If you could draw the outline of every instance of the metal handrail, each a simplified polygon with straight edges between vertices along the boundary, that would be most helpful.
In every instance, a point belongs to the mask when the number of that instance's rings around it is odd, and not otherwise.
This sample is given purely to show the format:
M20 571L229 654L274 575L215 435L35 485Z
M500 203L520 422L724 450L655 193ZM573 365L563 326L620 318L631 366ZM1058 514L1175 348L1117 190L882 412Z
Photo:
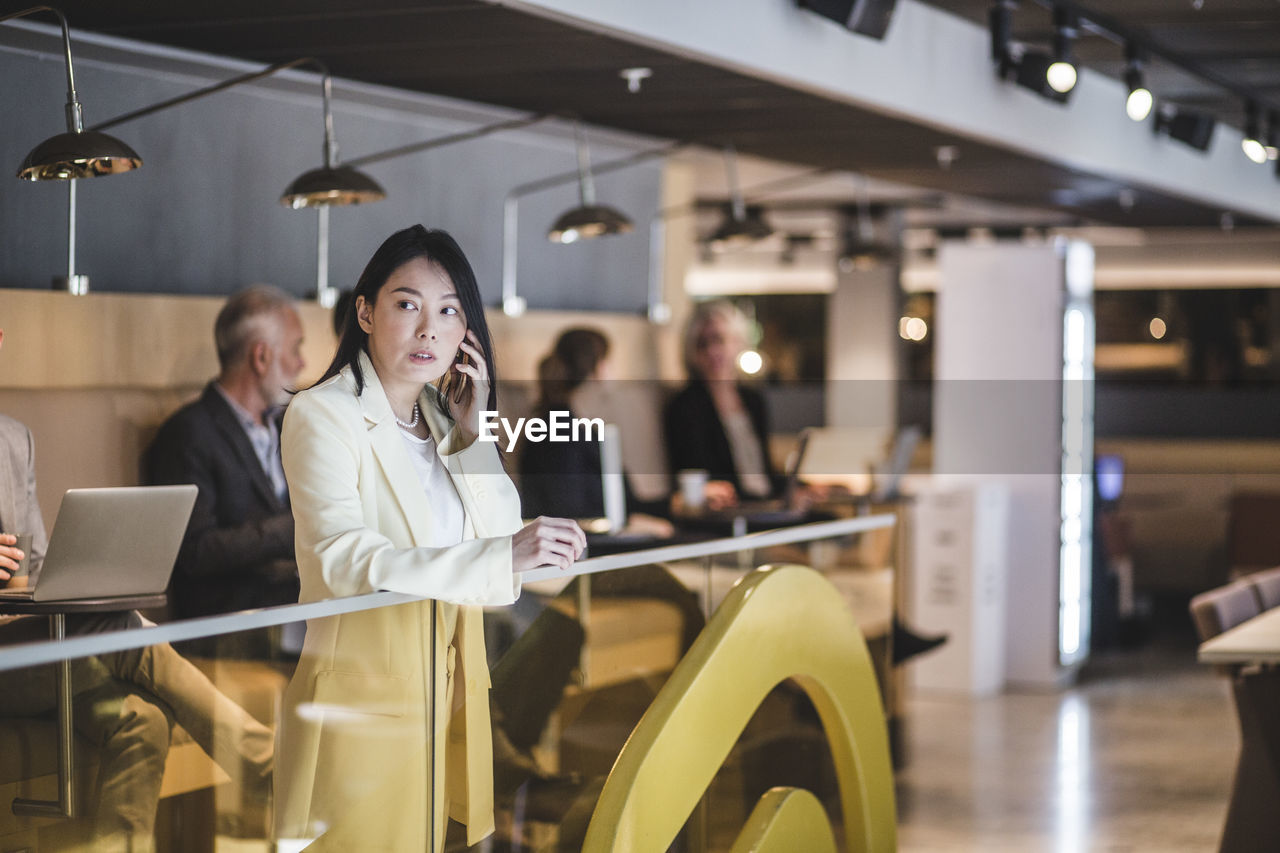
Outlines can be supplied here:
M293 604L116 631L0 647L0 671L22 668L151 645L220 635L420 601L421 597L395 592L378 592L302 604ZM579 561L568 571L544 567L521 573L523 583L562 578L566 584L574 577L631 567L732 553L753 549L838 537L892 527L896 519L891 513L812 523L683 545L665 546Z

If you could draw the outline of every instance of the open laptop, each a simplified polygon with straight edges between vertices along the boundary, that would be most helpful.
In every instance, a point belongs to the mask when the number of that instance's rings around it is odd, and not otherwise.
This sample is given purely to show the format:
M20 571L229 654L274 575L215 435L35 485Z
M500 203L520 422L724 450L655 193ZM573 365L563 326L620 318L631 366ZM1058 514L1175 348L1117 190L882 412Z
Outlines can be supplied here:
M873 466L873 488L871 496L874 500L883 501L894 500L900 497L899 489L903 478L907 473L916 449L923 435L922 429L914 424L900 429L896 435L893 447L888 456L882 463Z
M72 489L65 493L50 538L45 558L34 586L15 590L0 589L0 600L67 601L95 598L159 594L165 592L198 492L196 485Z

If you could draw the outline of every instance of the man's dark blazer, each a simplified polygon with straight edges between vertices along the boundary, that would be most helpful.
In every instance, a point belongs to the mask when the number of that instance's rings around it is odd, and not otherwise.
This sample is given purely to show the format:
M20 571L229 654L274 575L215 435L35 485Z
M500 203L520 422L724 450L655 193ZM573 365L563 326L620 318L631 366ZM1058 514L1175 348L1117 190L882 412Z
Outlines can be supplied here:
M143 480L152 484L194 483L200 490L176 564L171 587L171 600L177 615L184 618L298 601L298 581L294 550L294 525L288 501L280 501L234 411L211 382L200 398L177 411L164 423L144 458Z
M682 469L707 469L712 480L728 480L741 495L742 488L727 435L718 415L706 382L694 379L670 400L664 411L664 435L669 469L673 476ZM769 431L766 405L763 396L753 389L739 385L738 390L760 446L766 473L769 477L773 495L780 492L783 482L771 466L768 438Z

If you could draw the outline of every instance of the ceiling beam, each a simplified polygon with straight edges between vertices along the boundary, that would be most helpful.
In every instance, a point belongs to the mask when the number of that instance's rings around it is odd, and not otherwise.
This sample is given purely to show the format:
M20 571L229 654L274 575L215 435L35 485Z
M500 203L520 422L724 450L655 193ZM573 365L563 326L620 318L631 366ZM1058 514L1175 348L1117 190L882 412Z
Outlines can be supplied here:
M1149 124L1132 123L1123 113L1125 90L1120 81L1084 70L1068 105L1058 105L997 79L990 64L987 29L912 0L900 0L886 39L878 43L780 0L648 0L644 3L602 3L597 0L500 0L507 6L656 48L833 100L867 109L1137 188L1152 190L1220 209L1280 223L1280 190L1268 167L1256 167L1239 154L1240 131L1220 124L1209 152L1200 153L1153 134Z

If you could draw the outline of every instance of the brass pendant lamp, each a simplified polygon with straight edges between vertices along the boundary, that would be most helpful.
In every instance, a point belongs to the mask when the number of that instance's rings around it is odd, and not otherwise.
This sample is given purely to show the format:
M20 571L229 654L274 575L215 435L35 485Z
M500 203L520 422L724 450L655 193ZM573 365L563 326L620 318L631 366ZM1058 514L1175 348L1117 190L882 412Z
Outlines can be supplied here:
M305 172L288 185L280 199L281 204L294 209L340 205L350 205L380 201L386 197L386 192L375 180L351 166L334 166L337 156L337 145L334 134L331 104L331 78L326 69L322 80L324 120L324 163L322 167Z
M0 17L0 22L27 16L39 12L49 12L57 17L62 30L67 88L66 118L67 131L43 141L28 154L18 171L17 177L27 180L66 180L95 177L131 171L143 165L141 157L127 144L105 133L84 129L82 111L75 88L68 24L64 15L57 9L46 6L36 6Z
M597 204L591 167L589 149L580 125L575 125L580 205L565 212L558 217L547 234L549 240L556 243L568 244L579 240L630 232L634 227L632 221L617 209L608 206Z

